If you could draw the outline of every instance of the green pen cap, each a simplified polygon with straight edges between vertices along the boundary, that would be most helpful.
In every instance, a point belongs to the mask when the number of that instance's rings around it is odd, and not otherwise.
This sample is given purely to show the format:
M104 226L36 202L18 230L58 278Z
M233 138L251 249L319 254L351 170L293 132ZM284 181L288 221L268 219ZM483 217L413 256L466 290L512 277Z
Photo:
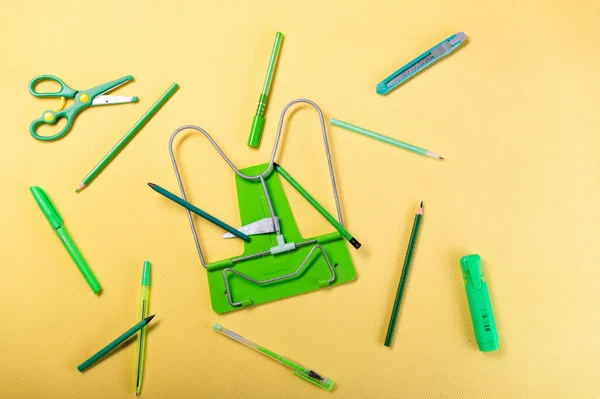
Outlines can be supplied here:
M463 256L460 260L471 317L477 343L481 352L486 352L493 351L499 348L499 341L487 285L483 278L483 272L480 255L475 254Z
M142 277L142 281L141 285L144 286L149 286L150 284L150 267L151 265L149 261L144 261L143 268Z
M262 114L257 113L253 118L252 123L251 130L248 141L248 146L254 148L258 148L260 144L263 130L265 122L264 111L264 105L262 108ZM261 102L258 107L262 104L267 104Z
M37 186L31 186L30 190L35 200L50 224L53 229L56 229L62 226L63 221L60 215L56 209L54 205L43 189Z

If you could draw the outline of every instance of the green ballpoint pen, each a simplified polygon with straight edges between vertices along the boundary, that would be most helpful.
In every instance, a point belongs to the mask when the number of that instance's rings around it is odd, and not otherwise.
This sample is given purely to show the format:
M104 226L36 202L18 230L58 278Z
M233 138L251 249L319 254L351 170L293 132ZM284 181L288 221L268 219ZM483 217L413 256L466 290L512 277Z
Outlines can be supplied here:
M144 327L138 332L137 349L137 362L136 385L136 397L140 394L144 366L146 335L146 327ZM150 282L150 261L145 261L143 267L142 276L141 307L141 318L142 320L148 317Z
M259 147L265 121L265 111L271 84L280 48L281 42L283 36L281 32L277 32L270 59L265 80L255 115L252 121L251 131L248 142L248 146L255 148Z
M63 221L59 213L52 202L42 188L33 185L30 190L38 205L71 257L94 293L98 294L102 289L98 281L72 239L63 225Z
M326 390L331 390L334 385L334 381L322 376L292 360L276 354L268 349L258 345L252 341L248 340L232 331L227 329L216 323L215 322L213 329L218 332L263 354L277 361L281 364L291 369L294 374Z
M152 315L139 322L114 340L91 357L79 365L77 368L80 372L83 372L120 345L130 337L146 326L156 315Z

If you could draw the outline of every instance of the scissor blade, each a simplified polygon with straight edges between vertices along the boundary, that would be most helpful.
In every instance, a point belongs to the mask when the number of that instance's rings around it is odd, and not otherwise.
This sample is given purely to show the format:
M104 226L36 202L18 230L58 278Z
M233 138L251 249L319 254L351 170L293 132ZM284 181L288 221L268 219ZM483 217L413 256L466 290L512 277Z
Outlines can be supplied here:
M137 96L130 97L132 96L113 96L101 95L94 98L91 105L108 105L113 104L130 103L139 101Z

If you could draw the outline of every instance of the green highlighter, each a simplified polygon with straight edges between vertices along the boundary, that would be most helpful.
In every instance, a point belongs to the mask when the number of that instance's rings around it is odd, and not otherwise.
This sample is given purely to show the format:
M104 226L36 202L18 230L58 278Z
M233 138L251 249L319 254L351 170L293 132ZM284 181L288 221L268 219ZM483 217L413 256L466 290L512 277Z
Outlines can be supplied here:
M475 254L463 256L460 260L470 312L476 339L480 351L485 352L493 351L499 348L498 336L488 291L487 285L483 278L483 272L480 255Z
M102 289L99 283L72 239L63 225L63 220L44 190L36 186L31 186L30 190L35 200L67 251L91 288L94 293L98 294Z

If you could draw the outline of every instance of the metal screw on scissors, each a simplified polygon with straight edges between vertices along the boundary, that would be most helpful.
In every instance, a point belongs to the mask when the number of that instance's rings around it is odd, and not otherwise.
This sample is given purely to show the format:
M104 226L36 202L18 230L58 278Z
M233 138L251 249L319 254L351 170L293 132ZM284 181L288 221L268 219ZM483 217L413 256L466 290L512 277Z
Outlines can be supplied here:
M138 97L114 96L108 96L104 94L115 89L120 86L133 80L133 76L129 75L100 85L93 88L82 91L75 90L66 85L61 79L52 75L41 75L34 78L29 84L29 90L32 95L36 97L44 98L48 97L61 99L61 103L58 109L54 110L47 110L42 113L41 117L33 121L30 126L30 132L33 137L39 140L46 141L52 141L62 138L70 129L75 118L79 112L90 106L117 104L134 102L138 102ZM37 129L40 125L45 124L53 125L62 118L66 118L66 125L61 131L54 135L50 136L42 136L37 134ZM36 85L43 81L52 81L60 84L60 90L56 92L39 92L35 90ZM74 100L74 104L64 109L67 98Z

